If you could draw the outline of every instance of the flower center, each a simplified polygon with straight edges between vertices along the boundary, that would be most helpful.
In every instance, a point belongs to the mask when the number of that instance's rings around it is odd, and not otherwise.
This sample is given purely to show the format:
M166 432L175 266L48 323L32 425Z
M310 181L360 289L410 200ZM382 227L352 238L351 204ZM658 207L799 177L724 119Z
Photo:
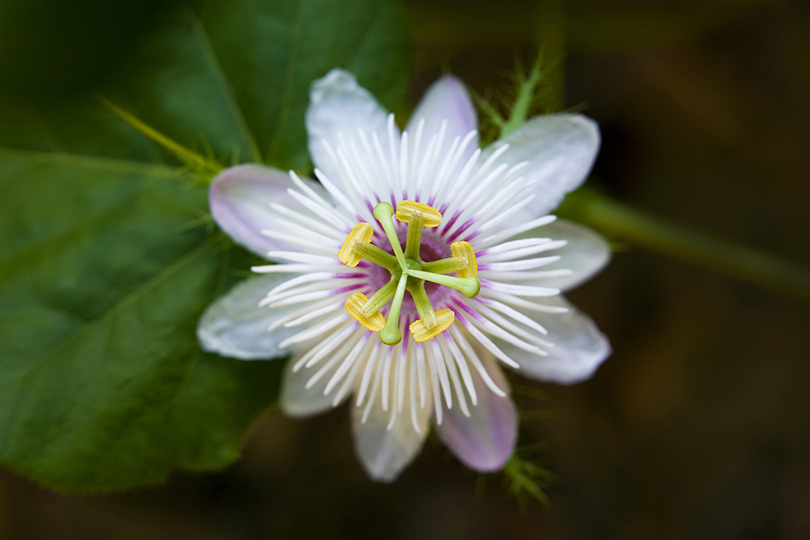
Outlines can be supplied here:
M420 256L423 229L436 227L442 222L442 215L438 210L421 203L406 200L399 203L395 211L391 203L381 202L374 207L374 216L382 227L393 251L393 255L372 244L373 228L368 223L362 222L355 226L344 242L338 254L340 261L353 268L364 259L389 271L391 277L387 283L369 298L360 292L354 294L344 303L348 313L367 329L380 333L381 342L390 346L398 344L402 339L399 322L400 313L406 290L410 294L420 318L408 327L417 342L423 342L431 339L451 326L455 318L453 311L445 308L435 312L425 289L425 281L455 289L470 298L477 296L480 290L480 282L477 277L477 263L472 246L466 242L456 242L451 245L453 257L426 262ZM405 249L401 245L394 227L393 218L408 224ZM392 300L387 319L379 311Z

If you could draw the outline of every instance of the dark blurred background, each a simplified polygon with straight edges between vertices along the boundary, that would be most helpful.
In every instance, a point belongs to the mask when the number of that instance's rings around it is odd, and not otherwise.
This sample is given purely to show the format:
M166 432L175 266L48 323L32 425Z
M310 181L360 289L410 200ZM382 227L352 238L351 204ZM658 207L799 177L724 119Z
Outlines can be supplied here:
M597 278L569 295L611 338L615 352L591 381L570 388L513 380L547 393L547 399L519 397L527 416L521 428L525 455L558 475L545 489L551 506L517 504L501 475L480 476L463 469L434 439L394 485L371 484L355 459L345 410L302 422L271 412L258 421L246 442L243 459L222 473L175 473L166 485L110 495L60 495L7 472L0 473L0 537L16 539L143 539L366 538L439 539L463 538L634 539L810 539L810 304L619 243L613 263ZM559 106L584 111L602 125L603 146L594 171L594 185L621 200L674 221L757 247L810 267L810 6L803 0L757 0L506 2L423 0L405 4L416 42L411 106L431 81L449 69L482 95L509 87L517 58L529 61L541 42L548 57L563 60L555 73ZM154 0L6 0L0 4L0 86L3 92L50 95L85 94L113 74L139 36L157 22L167 4Z

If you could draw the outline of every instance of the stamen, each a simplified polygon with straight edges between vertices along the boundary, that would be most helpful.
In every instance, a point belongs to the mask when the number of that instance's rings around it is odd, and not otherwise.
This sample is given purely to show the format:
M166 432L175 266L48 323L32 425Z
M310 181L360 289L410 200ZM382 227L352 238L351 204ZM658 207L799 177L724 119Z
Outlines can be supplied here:
M389 312L389 315L384 327L380 333L380 340L385 344L391 346L395 345L401 342L402 338L402 333L399 328L399 318L408 278L407 274L403 272L400 277L396 292Z
M347 237L338 253L338 258L346 265L352 267L356 267L363 257L355 247L355 243L369 244L373 236L373 228L365 222L361 222L355 226Z
M434 311L424 285L425 280L460 291L468 298L475 298L481 292L481 281L477 278L478 266L474 249L466 241L454 242L451 247L454 257L423 263L420 254L423 227L438 227L442 222L442 213L428 205L408 200L399 202L396 209L389 202L378 202L373 209L374 217L379 221L390 243L394 256L371 244L375 230L367 223L360 223L353 228L338 253L340 261L351 267L356 267L363 258L391 271L391 280L369 298L359 292L352 295L344 304L349 315L367 329L380 333L380 341L390 347L401 343L403 334L399 319L406 289L410 292L420 318L408 327L417 342L427 341L449 328L455 319L455 313L447 308ZM393 220L395 216L400 221L408 224L406 244L404 254ZM379 312L392 299L387 319ZM308 337L305 331L293 337L293 340ZM271 299L280 302L281 294ZM302 292L300 288L287 294ZM445 275L455 272L458 276Z
M385 325L385 320L382 314L378 311L371 316L364 315L364 307L368 302L369 299L363 294L358 292L353 294L345 303L346 309L350 316L356 320L366 328L374 332L379 332Z
M393 278L384 286L370 297L362 309L363 315L370 317L376 313L394 296L397 286L397 279Z
M422 236L422 231L424 224L424 214L420 211L414 211L411 215L408 224L405 254L406 259L421 260L420 253L421 240Z
M407 271L412 277L450 287L461 292L469 298L473 298L479 294L481 287L479 279L475 277L462 278L436 274L423 271L413 270Z
M468 261L466 257L451 257L448 258L430 262L422 263L422 270L425 271L436 274L447 274L456 272L468 268Z
M455 315L452 310L446 308L438 310L435 314L438 323L434 327L429 329L422 320L418 320L411 324L409 328L416 342L424 342L434 338L452 325L455 319Z
M391 255L374 245L373 244L357 241L351 246L352 252L359 254L362 258L367 260L392 272L395 270L398 261Z
M355 226L347 237L338 253L339 260L348 266L352 267L356 267L363 258L392 272L396 269L396 259L386 252L370 243L373 236L373 228L365 222L361 222Z
M478 266L474 250L468 242L463 241L451 243L451 249L454 256L458 258L464 258L467 260L467 264L466 268L457 271L458 277L463 278L476 277L478 272Z
M396 257L397 261L402 269L408 268L394 226L392 219L394 215L394 208L389 202L380 202L375 205L374 210L374 216L380 223L384 230Z
M425 290L423 281L420 281L410 287L409 290L413 299L414 303L424 325L429 329L434 328L438 323L429 298Z
M430 228L436 227L442 223L442 214L437 210L425 204L417 202L405 200L398 203L396 211L396 218L401 222L408 223L412 217L416 212L423 214L424 218L424 226Z

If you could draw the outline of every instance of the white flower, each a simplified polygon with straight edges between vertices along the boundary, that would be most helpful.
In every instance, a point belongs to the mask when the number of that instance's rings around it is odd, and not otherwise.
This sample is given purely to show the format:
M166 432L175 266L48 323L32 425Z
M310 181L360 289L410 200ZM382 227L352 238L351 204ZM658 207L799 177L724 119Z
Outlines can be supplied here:
M499 470L514 450L517 434L516 413L500 363L528 377L568 384L588 378L610 353L609 344L590 319L578 312L559 294L585 280L604 266L610 256L604 239L585 228L547 215L588 174L600 144L597 125L579 114L537 116L502 141L479 150L475 109L462 83L447 75L431 86L402 134L380 104L345 71L336 69L313 83L306 118L310 151L320 183L252 164L234 167L222 172L211 185L210 208L219 226L237 242L276 263L252 269L264 275L244 281L208 308L197 331L203 349L246 360L292 356L283 383L281 406L288 415L308 416L349 401L357 453L373 479L391 482L418 453L433 421L439 437L462 462L476 471Z

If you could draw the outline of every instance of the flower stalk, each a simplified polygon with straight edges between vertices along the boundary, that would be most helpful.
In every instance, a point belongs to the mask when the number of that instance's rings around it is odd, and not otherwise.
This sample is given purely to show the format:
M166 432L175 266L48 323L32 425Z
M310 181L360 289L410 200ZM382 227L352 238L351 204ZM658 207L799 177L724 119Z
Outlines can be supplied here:
M584 189L570 195L560 209L558 214L568 216L601 232L614 240L628 242L639 247L737 278L777 292L797 297L810 302L810 269L760 250L702 233L646 213L591 190Z

